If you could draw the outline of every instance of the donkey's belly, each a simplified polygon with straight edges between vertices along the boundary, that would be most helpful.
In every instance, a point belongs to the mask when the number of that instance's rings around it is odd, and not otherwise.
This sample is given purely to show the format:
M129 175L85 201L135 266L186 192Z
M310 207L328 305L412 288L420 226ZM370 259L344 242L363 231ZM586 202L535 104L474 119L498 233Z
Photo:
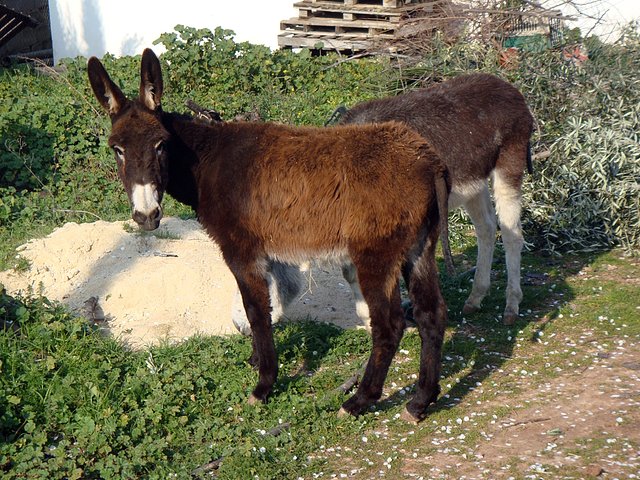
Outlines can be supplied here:
M483 190L487 188L487 180L484 179L472 181L473 182L461 183L453 182L452 189L449 198L448 204L449 212L457 208L465 205L470 201L478 196Z
M351 259L350 258L346 248L339 248L328 250L299 250L283 249L267 249L267 254L270 259L281 263L299 265L309 262L315 262L328 263L334 265L341 266Z

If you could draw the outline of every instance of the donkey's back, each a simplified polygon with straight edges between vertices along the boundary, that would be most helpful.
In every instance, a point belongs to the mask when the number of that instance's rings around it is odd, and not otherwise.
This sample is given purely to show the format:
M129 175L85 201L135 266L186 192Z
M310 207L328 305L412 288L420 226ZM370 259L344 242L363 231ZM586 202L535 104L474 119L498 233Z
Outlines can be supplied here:
M486 179L496 166L501 149L514 143L528 145L533 126L533 119L523 96L514 86L495 76L487 74L472 74L460 76L428 88L415 90L397 96L374 100L356 105L345 113L341 120L342 124L360 124L396 120L408 124L427 139L450 170L454 187L479 179ZM510 162L511 169L522 173L526 166L526 154L519 162Z
M251 241L264 246L266 255L293 262L301 260L301 255L345 255L357 244L359 248L386 237L396 237L404 243L416 238L423 223L406 219L436 219L429 227L436 229L438 216L434 178L445 176L445 167L422 137L398 122L391 122L381 125L345 126L332 129L291 127L279 124L234 122L207 126L191 122L181 122L174 127L195 138L217 139L214 145L206 149L199 167L198 189L200 198L198 212L199 219L219 243L234 242ZM229 233L240 229L248 233L241 239L227 237ZM410 188L413 201L406 202L406 192ZM404 172L399 180L397 172Z

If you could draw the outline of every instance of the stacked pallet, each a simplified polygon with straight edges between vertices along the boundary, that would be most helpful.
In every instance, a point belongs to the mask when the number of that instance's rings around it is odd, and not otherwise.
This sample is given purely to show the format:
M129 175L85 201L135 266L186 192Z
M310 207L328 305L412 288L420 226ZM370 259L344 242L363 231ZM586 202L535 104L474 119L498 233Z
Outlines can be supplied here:
M434 0L304 0L293 4L299 11L299 17L282 21L280 27L282 31L278 38L278 45L282 48L307 48L319 50L331 50L356 52L366 50L373 39L379 40L394 39L401 20L415 11L428 9Z

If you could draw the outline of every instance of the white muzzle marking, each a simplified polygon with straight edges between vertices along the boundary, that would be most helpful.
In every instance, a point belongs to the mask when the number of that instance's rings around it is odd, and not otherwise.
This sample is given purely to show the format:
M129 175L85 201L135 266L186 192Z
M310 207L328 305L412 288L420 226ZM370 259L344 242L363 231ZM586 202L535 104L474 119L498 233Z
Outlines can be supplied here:
M134 184L131 197L134 211L148 216L155 210L160 208L158 201L158 193L154 184Z

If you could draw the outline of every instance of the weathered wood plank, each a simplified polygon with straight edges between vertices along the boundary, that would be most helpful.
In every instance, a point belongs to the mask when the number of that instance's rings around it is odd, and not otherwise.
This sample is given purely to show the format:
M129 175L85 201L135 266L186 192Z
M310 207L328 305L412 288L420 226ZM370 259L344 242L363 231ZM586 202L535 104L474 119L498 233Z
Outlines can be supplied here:
M356 20L377 20L398 24L402 18L419 9L429 11L433 10L433 1L429 0L422 3L413 3L397 8L391 8L379 6L363 5L357 5L353 6L329 3L325 2L319 3L312 3L308 0L295 3L294 7L298 8L300 18L327 18L342 19L351 21Z
M373 20L354 20L352 21L341 19L326 18L316 17L310 18L293 18L281 21L280 26L281 30L305 28L310 31L315 30L319 30L334 29L334 31L366 31L370 30L385 31L393 31L395 27L392 23Z
M321 49L328 50L333 50L346 51L344 50L359 51L365 50L370 46L369 42L365 40L346 37L326 36L315 35L301 36L302 35L291 36L279 35L278 40L279 47L284 48L307 48L314 49L318 48L318 44L322 43Z

